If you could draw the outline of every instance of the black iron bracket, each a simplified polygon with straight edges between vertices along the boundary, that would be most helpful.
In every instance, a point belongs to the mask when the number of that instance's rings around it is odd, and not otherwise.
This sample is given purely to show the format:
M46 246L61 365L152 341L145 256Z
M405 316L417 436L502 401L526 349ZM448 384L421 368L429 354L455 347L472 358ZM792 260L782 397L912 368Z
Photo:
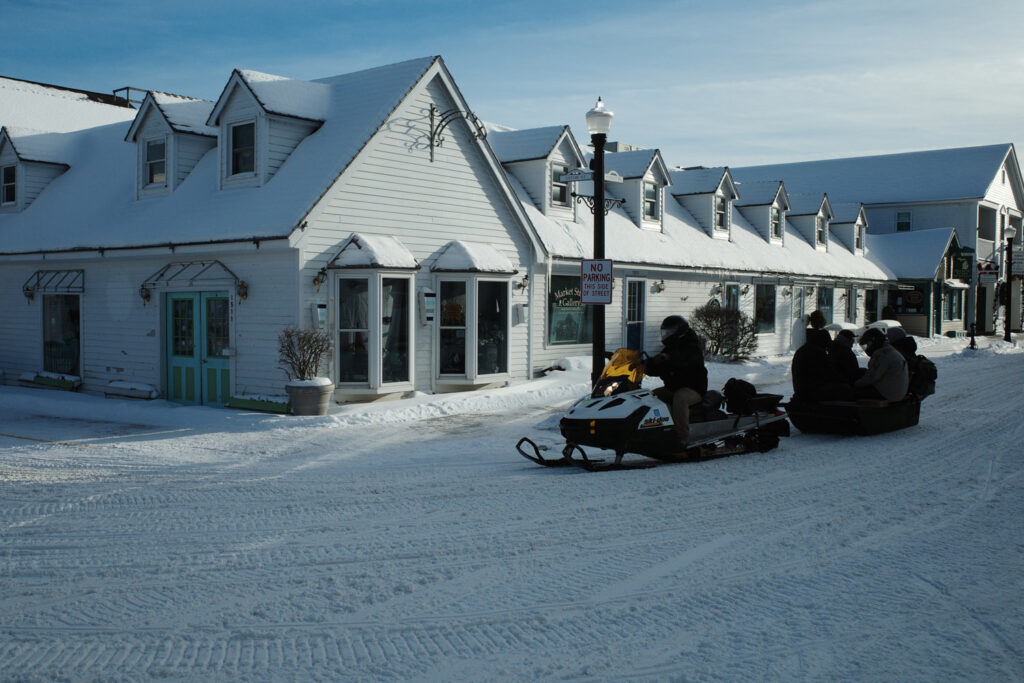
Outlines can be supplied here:
M454 121L458 119L464 119L472 125L475 130L474 135L479 139L484 139L487 133L483 123L470 111L465 111L457 109L452 109L442 112L432 103L429 110L430 122L430 161L434 162L434 149L443 145L444 139L444 133L447 127Z
M593 196L572 193L571 197L574 197L577 203L586 204L589 208L592 214L595 213L595 200ZM604 203L604 214L607 215L612 207L625 205L626 199L609 198L605 198Z

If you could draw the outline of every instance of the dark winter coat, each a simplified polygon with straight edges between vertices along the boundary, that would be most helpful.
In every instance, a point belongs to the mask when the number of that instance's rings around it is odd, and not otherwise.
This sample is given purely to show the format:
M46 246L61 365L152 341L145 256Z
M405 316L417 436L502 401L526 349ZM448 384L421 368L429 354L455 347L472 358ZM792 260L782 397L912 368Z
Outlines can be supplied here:
M662 379L666 388L674 392L683 387L687 387L694 390L702 396L706 393L708 384L707 372L699 339L691 329L678 342L667 344L660 353L648 360L645 373Z
M845 381L851 384L858 379L860 372L858 361L852 349L853 336L838 335L829 348L830 364Z
M828 348L831 343L831 338L828 332L811 328L806 331L806 342L794 354L791 366L792 381L794 390L794 399L804 401L817 401L831 399L846 399L852 395L848 383L831 364L828 354Z

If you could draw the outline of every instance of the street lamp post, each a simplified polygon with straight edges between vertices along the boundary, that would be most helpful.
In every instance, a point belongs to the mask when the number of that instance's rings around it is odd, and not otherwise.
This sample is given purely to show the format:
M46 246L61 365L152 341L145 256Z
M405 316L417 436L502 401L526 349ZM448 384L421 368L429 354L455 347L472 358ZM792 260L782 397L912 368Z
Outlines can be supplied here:
M1004 228L1004 234L1006 238L1006 300L1004 322L1004 341L1011 342L1011 316L1013 304L1013 292L1012 285L1013 281L1012 264L1012 250L1013 240L1016 234L1016 228L1011 225Z
M594 150L594 156L591 163L594 191L592 211L594 219L593 259L603 259L605 243L605 173L604 166L605 146L613 115L611 111L605 110L603 103L599 96L597 103L586 115L587 127ZM605 327L605 310L603 305L594 304L592 319L592 386L596 386L604 367Z

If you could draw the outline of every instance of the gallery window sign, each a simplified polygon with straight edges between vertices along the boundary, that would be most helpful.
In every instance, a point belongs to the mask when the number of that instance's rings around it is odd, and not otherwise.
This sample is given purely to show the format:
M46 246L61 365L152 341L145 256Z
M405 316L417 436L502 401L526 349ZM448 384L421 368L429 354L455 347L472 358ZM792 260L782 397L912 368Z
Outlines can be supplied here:
M547 342L552 345L592 343L592 320L591 315L592 307L584 305L581 298L580 277L573 275L552 275L548 297L548 325Z

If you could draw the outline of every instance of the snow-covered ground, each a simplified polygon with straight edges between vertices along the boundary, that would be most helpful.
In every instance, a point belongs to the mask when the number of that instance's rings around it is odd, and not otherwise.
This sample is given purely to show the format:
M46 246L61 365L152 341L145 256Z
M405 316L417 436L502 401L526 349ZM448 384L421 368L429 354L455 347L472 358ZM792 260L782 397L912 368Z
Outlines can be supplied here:
M555 440L558 413L587 387L584 363L534 382L484 393L425 396L380 405L341 406L325 418L296 418L0 387L0 679L411 680L1020 680L1024 679L1024 427L1020 408L1024 346L986 340L978 352L946 339L921 349L939 365L938 392L925 402L919 427L875 437L847 438L794 434L773 451L699 463L599 474L536 467L512 449L519 435ZM789 395L787 357L739 365L711 365L712 387L735 375Z

